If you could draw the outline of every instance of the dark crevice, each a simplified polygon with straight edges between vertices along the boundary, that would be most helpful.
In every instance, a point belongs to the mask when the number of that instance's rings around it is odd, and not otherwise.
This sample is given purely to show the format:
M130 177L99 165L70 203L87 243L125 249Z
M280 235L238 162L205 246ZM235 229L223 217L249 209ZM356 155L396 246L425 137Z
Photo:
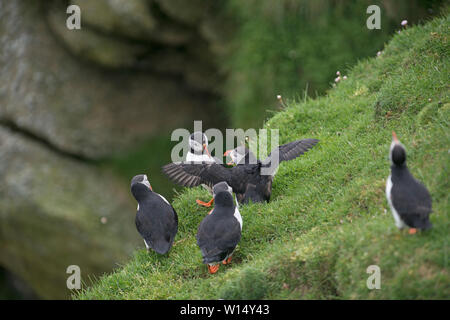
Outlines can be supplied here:
M70 48L53 29L46 14L51 10L50 6L55 4L50 1L40 6L41 15L47 18L43 19L47 29L53 38L61 48L78 63L82 63L91 69L97 70L100 72L108 72L119 75L128 73L141 72L149 76L153 76L161 79L175 82L181 87L196 95L212 96L216 99L222 98L218 94L207 89L197 87L187 82L184 75L183 70L175 71L161 71L156 69L148 63L154 54L158 54L167 50L177 53L185 55L186 61L189 61L205 65L213 69L211 72L217 72L214 65L201 60L191 54L185 44L181 45L169 45L150 40L142 40L130 38L119 34L108 32L83 21L83 24L92 31L106 37L125 43L132 45L140 45L148 48L136 56L134 65L110 67L99 64L73 52ZM157 3L150 3L150 8L155 11L156 18L168 20L173 25L187 29L197 35L193 38L201 39L200 43L207 43L204 39L200 37L197 30L193 27L182 23L171 18L163 12Z
M164 80L171 81L177 84L187 92L197 96L210 96L216 99L221 98L221 96L214 92L196 87L186 82L183 74L172 72L171 73L159 71L154 69L149 66L145 65L144 61L149 58L145 52L144 56L137 57L135 66L109 67L98 64L90 60L76 54L60 39L58 35L54 33L47 21L45 21L48 31L60 47L73 59L78 63L87 67L92 70L95 70L100 73L108 73L112 75L119 75L134 74L139 72L143 74Z
M39 144L49 150L63 157L72 159L73 160L89 164L94 164L98 161L87 157L81 154L65 150L56 145L48 139L26 128L21 127L13 121L9 119L0 119L0 127L4 127L17 134L27 139Z
M30 286L22 279L18 276L1 266L0 267L0 300L35 300L39 298Z

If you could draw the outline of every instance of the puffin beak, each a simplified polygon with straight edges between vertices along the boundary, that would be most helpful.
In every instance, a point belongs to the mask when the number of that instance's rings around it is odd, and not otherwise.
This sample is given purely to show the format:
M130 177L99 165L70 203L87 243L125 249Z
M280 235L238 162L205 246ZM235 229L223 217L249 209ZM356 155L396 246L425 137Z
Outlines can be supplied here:
M224 156L228 156L233 150L227 150L224 154ZM229 162L225 164L228 164L226 165L232 166L235 164L233 162Z
M208 149L206 144L203 144L203 148L206 152L209 157L212 158L212 157Z
M398 143L399 141L395 132L393 130L392 132L392 137L394 141L394 142Z

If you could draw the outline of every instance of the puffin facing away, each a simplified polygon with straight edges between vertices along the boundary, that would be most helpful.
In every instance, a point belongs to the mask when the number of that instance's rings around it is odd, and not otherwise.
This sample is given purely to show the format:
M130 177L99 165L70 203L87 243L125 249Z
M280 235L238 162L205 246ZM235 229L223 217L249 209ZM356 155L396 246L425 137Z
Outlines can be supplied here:
M215 206L211 213L203 219L199 226L197 236L197 243L201 250L203 258L203 263L207 265L208 269L211 274L216 273L220 267L220 263L226 264L230 264L232 254L240 240L242 228L242 218L239 212L237 203L234 203L232 192L232 188L225 182L221 182L213 186L213 194L215 201Z
M386 197L394 218L397 228L402 229L409 226L409 233L412 234L416 233L417 229L424 230L433 227L429 220L429 216L432 211L432 202L430 194L424 185L419 181L414 178L408 169L406 163L406 151L403 145L398 139L394 131L392 132L393 140L390 147L390 151L391 173L387 179L386 188Z
M193 164L185 162L171 163L164 166L163 171L171 180L180 185L188 187L194 187L204 183L211 186L224 180L230 186L236 194L237 198L240 203L246 203L250 200L257 202L269 201L271 193L272 181L279 163L294 159L303 154L316 145L319 140L315 139L304 139L295 141L282 145L277 148L263 161L257 160L255 156L246 147L241 147L225 152L225 155L229 155L236 166L228 168L216 163L211 163ZM278 163L275 161L278 157Z
M157 193L153 192L150 182L145 174L141 174L134 177L131 182L131 192L138 203L137 211L135 221L137 230L143 238L147 251L151 248L159 254L164 254L168 252L172 246L176 234L178 229L178 217L176 211L164 197Z

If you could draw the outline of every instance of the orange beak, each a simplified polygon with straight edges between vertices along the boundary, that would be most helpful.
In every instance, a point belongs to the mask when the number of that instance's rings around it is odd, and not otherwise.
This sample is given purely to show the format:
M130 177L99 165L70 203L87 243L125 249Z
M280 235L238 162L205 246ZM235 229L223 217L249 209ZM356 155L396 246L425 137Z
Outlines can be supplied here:
M224 156L228 156L233 150L227 150L224 154ZM232 162L229 162L226 164L231 166L235 164Z
M392 130L392 135L393 139L395 142L399 142L399 141L395 132L393 131Z
M208 149L206 144L203 144L203 148L206 152L209 157L212 158L212 157Z

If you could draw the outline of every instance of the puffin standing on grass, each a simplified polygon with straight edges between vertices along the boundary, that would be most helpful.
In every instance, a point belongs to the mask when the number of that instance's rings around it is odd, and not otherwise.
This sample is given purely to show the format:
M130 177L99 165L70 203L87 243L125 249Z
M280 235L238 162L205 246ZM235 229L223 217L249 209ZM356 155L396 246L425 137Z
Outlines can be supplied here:
M432 202L430 194L424 185L419 181L414 178L408 169L406 163L406 152L405 148L398 139L394 131L392 132L393 140L390 147L390 151L389 155L391 164L391 173L387 179L386 188L386 197L394 218L397 228L402 229L409 226L409 234L415 234L417 229L424 230L433 227L429 220L429 216L432 211Z
M137 230L143 238L147 251L151 248L159 254L166 254L171 248L178 229L178 217L176 211L164 197L153 191L149 181L145 174L141 174L134 177L131 182L131 192L138 203L137 211L135 221Z
M316 145L319 140L315 139L304 139L295 141L282 145L277 148L263 161L258 160L248 148L241 146L235 149L227 151L224 155L229 155L236 166L228 168L216 163L198 164L193 164L185 162L171 163L164 166L163 171L171 180L180 185L188 187L194 187L204 183L211 186L224 180L233 190L236 193L237 199L240 203L246 203L250 200L254 202L261 202L270 200L271 191L273 178L280 162L294 159L303 154Z
M228 265L231 261L232 254L240 240L242 228L242 218L239 212L236 200L236 205L233 199L232 188L225 182L221 182L213 186L213 194L215 201L215 206L211 213L203 219L199 226L197 236L197 243L201 250L203 258L203 263L207 264L208 270L211 274L216 273L220 267L220 263Z

